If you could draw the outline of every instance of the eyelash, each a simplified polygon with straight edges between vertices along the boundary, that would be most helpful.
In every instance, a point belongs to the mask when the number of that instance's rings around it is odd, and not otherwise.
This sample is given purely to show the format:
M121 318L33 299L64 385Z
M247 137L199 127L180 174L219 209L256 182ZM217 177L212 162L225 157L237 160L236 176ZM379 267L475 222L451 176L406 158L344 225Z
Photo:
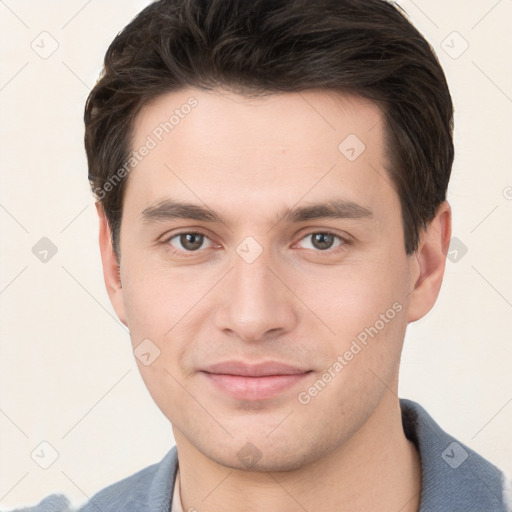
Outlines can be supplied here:
M209 240L211 244L215 245L215 243L211 240L207 234L197 231L182 231L166 238L163 242L167 249L175 254L187 257L194 256L206 249L189 250L181 249L177 249L170 244L172 240L184 235L191 235L202 236L205 240ZM333 248L322 250L306 249L311 250L318 254L335 254L339 249L351 244L351 241L347 238L330 231L313 231L299 238L299 242L304 240L314 235L319 234L336 237L335 238L341 243Z

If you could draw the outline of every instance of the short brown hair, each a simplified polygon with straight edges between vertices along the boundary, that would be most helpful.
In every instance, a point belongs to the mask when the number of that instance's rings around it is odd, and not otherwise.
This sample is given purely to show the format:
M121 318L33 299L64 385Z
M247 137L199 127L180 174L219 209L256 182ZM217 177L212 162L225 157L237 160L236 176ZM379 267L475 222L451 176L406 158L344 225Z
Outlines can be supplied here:
M150 100L165 93L190 86L205 89L221 86L243 94L259 94L295 92L316 88L352 93L375 101L382 107L385 121L389 165L387 171L401 201L406 253L411 255L417 248L421 229L434 217L438 207L445 199L454 156L453 139L453 106L444 73L431 46L396 6L384 0L159 0L148 6L114 39L106 54L102 76L89 95L85 110L85 141L91 186L105 213L111 229L114 250L119 259L119 236L127 172L119 173L129 158L134 120L141 108Z

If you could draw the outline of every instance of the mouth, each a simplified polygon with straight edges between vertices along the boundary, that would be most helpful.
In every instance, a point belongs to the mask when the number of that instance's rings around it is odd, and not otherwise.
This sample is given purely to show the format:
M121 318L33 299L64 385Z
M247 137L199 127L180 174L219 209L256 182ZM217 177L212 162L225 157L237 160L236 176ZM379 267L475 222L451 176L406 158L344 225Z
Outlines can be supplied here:
M237 361L229 361L213 365L201 371L215 389L237 400L256 401L270 399L283 393L298 385L312 370L304 369L273 361L255 364L248 364Z

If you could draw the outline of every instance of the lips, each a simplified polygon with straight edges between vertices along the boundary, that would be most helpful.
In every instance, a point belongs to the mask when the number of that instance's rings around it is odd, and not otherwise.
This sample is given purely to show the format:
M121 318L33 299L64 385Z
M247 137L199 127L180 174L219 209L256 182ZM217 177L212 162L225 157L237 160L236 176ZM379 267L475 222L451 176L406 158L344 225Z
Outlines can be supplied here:
M306 373L308 370L273 361L251 364L235 361L228 361L215 364L208 367L203 371L214 374L234 375L250 377L274 376L279 375L292 375Z
M202 370L203 375L207 378L209 383L222 392L238 400L267 400L285 392L299 383L309 374L310 370L292 366L278 362L272 361L255 364L249 364L237 361L229 361L212 365Z

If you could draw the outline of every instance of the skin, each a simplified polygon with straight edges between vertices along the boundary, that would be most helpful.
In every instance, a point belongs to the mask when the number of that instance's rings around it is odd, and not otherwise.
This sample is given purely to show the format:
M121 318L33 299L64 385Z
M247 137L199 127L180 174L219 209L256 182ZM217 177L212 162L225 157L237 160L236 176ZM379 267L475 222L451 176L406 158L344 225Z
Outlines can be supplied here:
M397 393L399 362L407 324L424 316L432 308L439 293L451 231L450 205L442 203L435 218L422 233L417 253L405 254L400 201L387 176L382 112L375 103L353 96L320 90L250 99L222 89L203 91L191 88L165 94L143 107L135 123L133 148L140 147L155 127L193 96L199 103L131 172L125 193L121 231L119 267L111 246L109 226L99 205L100 242L106 287L118 317L129 327L133 348L148 338L161 352L149 367L137 361L142 376L157 405L172 424L179 455L181 500L185 511L193 507L201 511L342 511L417 511L421 480L418 453L403 433ZM210 364L233 359L246 362L277 361L311 371L296 385L267 400L240 400L218 390L201 370ZM308 390L367 327L372 326L395 304L402 308L307 404L299 403L298 394ZM337 200L350 201L372 212L361 218L316 218L297 222L283 214L288 210ZM145 221L141 213L168 198L213 210L221 221L161 217ZM349 134L356 134L367 148L353 163L337 149ZM247 237L253 237L263 252L250 264L236 250ZM187 253L176 233L204 233L204 245ZM333 232L332 249L318 249L311 234ZM238 455L247 442L254 458L251 466Z

